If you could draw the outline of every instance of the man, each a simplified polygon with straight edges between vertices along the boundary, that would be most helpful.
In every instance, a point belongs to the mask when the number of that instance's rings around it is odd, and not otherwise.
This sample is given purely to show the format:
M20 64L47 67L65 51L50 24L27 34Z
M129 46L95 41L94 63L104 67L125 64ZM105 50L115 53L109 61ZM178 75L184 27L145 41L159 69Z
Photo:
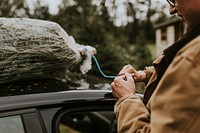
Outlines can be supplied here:
M136 71L131 65L127 65L119 72L119 76L111 83L113 95L118 99L114 109L118 122L118 133L144 133L148 132L157 133L196 133L200 132L199 128L200 122L200 0L167 0L170 5L170 14L176 14L184 24L186 24L188 31L181 39L165 50L161 56L153 62L153 66L147 67L142 71ZM135 82L145 82L146 84L143 101L138 96L134 95L136 91Z

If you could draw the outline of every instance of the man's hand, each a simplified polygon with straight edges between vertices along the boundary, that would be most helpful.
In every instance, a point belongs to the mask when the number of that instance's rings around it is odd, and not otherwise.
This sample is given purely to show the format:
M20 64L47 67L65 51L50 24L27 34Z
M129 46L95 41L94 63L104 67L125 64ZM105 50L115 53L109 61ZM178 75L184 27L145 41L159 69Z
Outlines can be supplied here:
M121 76L119 75L124 75L126 73L130 73L134 79L136 83L137 82L142 82L146 80L146 73L145 72L140 70L141 71L138 71L130 65L125 65L119 73L118 75Z
M112 91L113 95L117 98L119 99L119 98L135 94L136 91L135 82L131 74L129 73L124 73L126 74L115 78L113 82L111 83Z

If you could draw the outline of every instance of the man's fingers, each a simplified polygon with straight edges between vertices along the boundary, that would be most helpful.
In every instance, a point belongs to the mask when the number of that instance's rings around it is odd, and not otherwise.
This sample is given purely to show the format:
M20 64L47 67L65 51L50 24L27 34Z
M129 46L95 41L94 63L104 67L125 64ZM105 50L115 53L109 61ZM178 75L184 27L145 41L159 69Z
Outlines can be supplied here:
M134 80L131 74L129 73L125 73L125 74L127 81L133 81Z
M119 73L119 75L122 75L126 73L126 72L133 73L136 71L130 64L129 65L125 65Z

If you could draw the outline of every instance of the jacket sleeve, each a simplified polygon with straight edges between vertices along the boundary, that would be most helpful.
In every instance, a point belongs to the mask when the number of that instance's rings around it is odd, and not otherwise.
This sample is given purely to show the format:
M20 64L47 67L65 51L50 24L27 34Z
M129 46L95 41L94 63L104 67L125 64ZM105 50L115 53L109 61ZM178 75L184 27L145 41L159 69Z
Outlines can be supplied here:
M132 95L133 96L123 97L121 98L116 102L114 110L118 121L117 128L119 129L117 129L119 133L137 133L135 132L145 133L150 132L150 126L149 128L150 121L150 117L149 112L142 102L140 98L138 96Z
M147 84L153 74L154 72L155 74L155 70L154 66L148 66L150 67L145 67L144 72L146 73L146 77L145 84Z

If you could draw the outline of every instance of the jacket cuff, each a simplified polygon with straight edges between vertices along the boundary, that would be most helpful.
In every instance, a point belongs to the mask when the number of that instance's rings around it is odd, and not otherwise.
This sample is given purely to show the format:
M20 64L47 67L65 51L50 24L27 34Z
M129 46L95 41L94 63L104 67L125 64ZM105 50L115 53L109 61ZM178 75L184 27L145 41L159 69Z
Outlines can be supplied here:
M147 84L147 83L151 77L155 70L154 66L149 66L151 67L145 67L144 72L146 73L146 77L145 84Z
M115 104L114 108L114 112L117 113L118 111L117 112L118 108L117 110L118 106L119 106L127 100L132 99L136 99L142 101L142 99L138 96L131 94L130 95L122 97L120 99L119 98Z

